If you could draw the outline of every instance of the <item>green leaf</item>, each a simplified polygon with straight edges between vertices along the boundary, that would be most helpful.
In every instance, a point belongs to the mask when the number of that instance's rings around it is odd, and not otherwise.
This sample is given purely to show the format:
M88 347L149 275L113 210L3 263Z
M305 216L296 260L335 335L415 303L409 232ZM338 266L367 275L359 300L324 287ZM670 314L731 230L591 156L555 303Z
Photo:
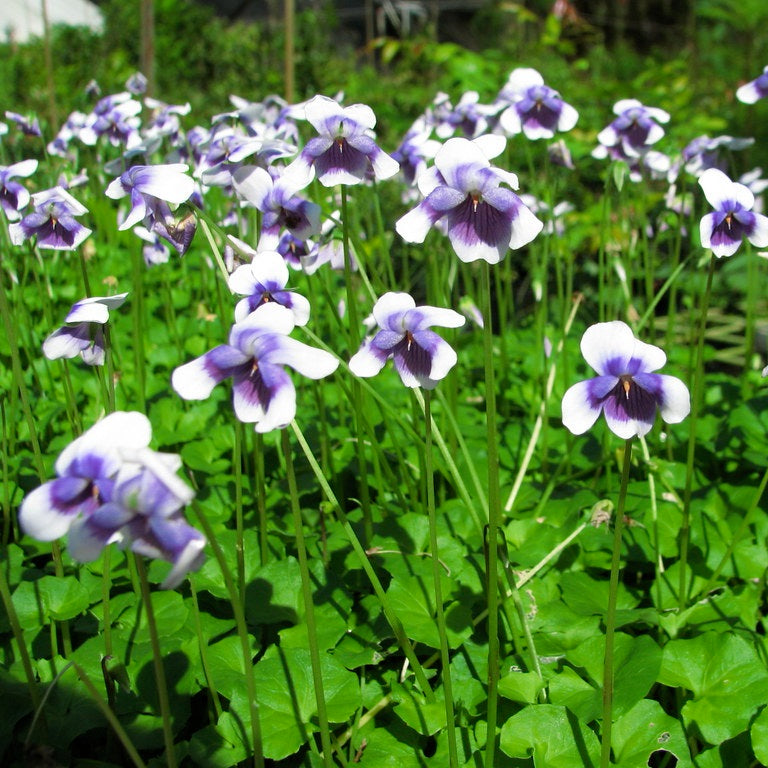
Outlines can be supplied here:
M765 703L765 693L768 688L768 672L753 646L737 635L711 632L688 640L673 640L664 647L662 668L658 680L668 686L685 688L693 692L694 697L683 706L682 713L686 721L696 724L707 741L715 746L745 731L756 710Z
M540 704L527 707L506 721L501 729L500 746L503 752L513 758L526 758L532 756L536 768L571 768L584 765L596 765L599 759L600 749L598 740L594 732L581 722L564 707L547 704Z
M530 672L512 671L499 680L498 687L498 691L500 695L510 700L525 703L536 703L539 692L544 688L545 682L534 672Z
M768 707L762 710L758 716L753 722L750 731L751 740L752 746L756 759L765 765L768 764Z
M658 751L668 752L676 757L678 768L689 768L692 763L685 733L680 722L666 713L658 702L643 699L614 723L612 731L612 746L619 768L646 768L651 754Z
M432 603L433 595L433 587L432 580L419 577L393 579L387 592L390 606L402 623L408 636L433 648L439 648L440 643L436 619ZM455 603L446 609L445 614L448 643L451 648L457 648L471 633L473 628L471 613L467 607Z
M85 611L89 604L89 596L87 590L75 576L43 576L38 583L38 587L43 608L47 616L55 620L60 621L71 619Z
M434 702L428 702L424 696L404 686L399 686L395 694L396 704L393 711L408 726L423 736L431 736L446 727L446 715L444 699L436 697Z
M284 649L272 645L255 667L256 687L258 693L259 713L266 757L277 760L282 759L296 752L317 729L316 722L317 709L309 651L301 649ZM360 690L357 676L343 668L331 655L321 654L321 668L327 713L330 723L344 723L360 706ZM242 687L232 702L243 722L247 722L248 705Z

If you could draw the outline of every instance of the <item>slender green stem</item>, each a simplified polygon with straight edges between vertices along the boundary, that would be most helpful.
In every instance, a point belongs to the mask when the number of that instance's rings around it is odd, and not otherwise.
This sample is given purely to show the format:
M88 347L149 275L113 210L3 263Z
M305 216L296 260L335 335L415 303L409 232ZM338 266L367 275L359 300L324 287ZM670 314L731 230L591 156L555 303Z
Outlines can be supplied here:
M0 565L0 598L5 609L25 675L31 701L34 709L37 710L40 704L40 698L38 693L36 681L29 654L29 650L15 609L5 571L5 565L8 561L5 555Z
M254 768L264 768L264 761L258 703L256 697L255 681L253 671L253 662L248 633L243 606L233 578L223 553L210 524L199 503L192 501L193 508L208 541L212 548L223 577L233 611L242 652L247 693L248 697L252 740L254 752L253 761Z
M616 612L625 506L631 461L632 438L625 441L620 490L614 525L614 537L609 586L609 596L606 614L606 627L603 675L603 701L601 739L601 768L608 768L610 760L614 689L614 649Z
M485 768L495 768L496 733L498 706L499 652L499 603L497 537L500 528L501 514L498 456L498 435L496 421L496 402L494 364L490 267L485 261L482 266L482 292L483 296L485 396L487 431L488 487L487 563L486 579L488 618L488 689L487 712L487 736L485 756Z
M163 726L163 733L165 748L165 764L170 768L176 768L177 763L176 759L167 686L155 615L153 610L151 593L143 560L141 556L135 556L135 563L138 574L142 597L147 619L147 623L153 654L154 671L161 717Z
M71 662L73 667L84 686L99 708L107 721L114 731L134 765L138 768L145 768L145 764L142 760L133 744L114 713L113 713L108 704L104 702L97 689L85 671L76 662Z
M649 494L651 509L652 531L652 539L655 552L655 576L654 583L657 591L656 600L657 608L661 611L662 603L662 583L661 578L664 571L664 566L661 551L658 518L658 508L655 479L651 466L651 461L647 443L644 436L639 437L643 459L647 468L648 474Z
M267 532L266 487L263 434L254 432L254 455L256 494L259 525L260 560L261 566L266 565L269 556Z
M244 439L242 422L236 421L234 430L233 463L235 487L236 550L237 578L238 591L241 601L245 602L245 564L244 541L243 500L243 473L242 469L243 457L243 447Z
M706 323L716 258L713 253L710 258L705 290L701 302L700 313L697 333L696 360L693 372L693 384L692 405L689 421L689 437L687 453L686 474L683 502L683 510L679 538L679 577L678 604L680 611L685 609L687 602L687 566L690 531L690 510L693 482L697 424L702 404L703 392L704 364L703 360Z
M106 546L103 551L102 566L102 627L104 636L105 656L112 656L111 617L110 603L111 581L111 561L112 547Z
M143 289L144 265L141 250L135 249L132 255L133 261L133 294L131 303L133 324L133 341L134 363L136 379L136 396L140 412L146 412L146 373L145 368L146 364L144 344L144 312Z
M453 693L450 666L450 656L443 604L442 577L438 546L434 486L432 447L431 393L427 389L424 394L425 434L425 455L426 508L430 530L430 546L433 574L434 596L441 657L443 686L450 768L458 768L458 755L456 743L455 715L453 703Z
M281 433L283 451L286 467L286 474L294 524L294 532L302 584L302 592L304 601L305 617L312 670L313 684L317 708L325 768L333 767L332 751L321 667L320 653L317 638L317 628L315 619L311 579L303 530L303 522L288 432L283 429Z
M208 640L204 637L203 632L197 593L194 583L194 577L189 579L196 635L198 640L198 646L203 670L217 721L222 713L222 706L212 673L208 659Z
M427 699L431 703L435 701L434 693L429 685L421 663L416 655L400 621L392 610L382 585L372 566L365 550L362 546L338 500L329 485L311 449L297 423L293 421L291 426L310 466L327 499L331 503L364 571L368 577L380 603L384 614L412 668L419 684Z

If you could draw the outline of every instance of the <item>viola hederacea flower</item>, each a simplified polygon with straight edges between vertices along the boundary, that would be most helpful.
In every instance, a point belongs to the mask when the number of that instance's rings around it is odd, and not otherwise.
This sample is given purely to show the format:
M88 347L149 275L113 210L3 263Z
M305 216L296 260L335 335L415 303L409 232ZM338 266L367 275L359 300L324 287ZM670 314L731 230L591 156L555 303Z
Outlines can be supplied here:
M31 201L35 211L26 215L19 221L9 225L9 233L12 244L18 245L33 237L37 237L37 246L42 249L65 250L74 250L91 234L91 230L79 223L76 217L87 213L87 209L60 186L31 195Z
M147 77L141 72L137 71L132 74L128 79L125 84L126 89L133 95L140 95L146 92L148 85Z
M253 206L262 213L260 238L258 244L258 250L273 250L278 244L282 230L286 229L298 239L304 240L320 232L320 206L301 197L297 193L311 182L311 172L295 166L275 178L268 171L256 166L244 166L233 173L233 185L235 190L244 201Z
M558 92L544 84L544 79L537 70L529 68L519 68L512 71L507 82L499 94L496 102L502 105L509 104L499 115L499 125L506 134L512 136L521 132L530 140L554 138L555 132L569 132L575 125L578 119L578 112L570 105L563 101Z
M667 123L670 118L669 113L658 108L644 106L641 102L635 99L625 99L617 102L614 106L613 110L617 118L599 133L597 138L600 144L608 148L619 147L624 154L629 157L636 157L644 153L652 145L659 141L664 135L664 130L659 123Z
M188 400L202 400L209 396L215 385L228 378L233 378L233 405L237 418L244 423L253 423L257 432L262 433L287 426L296 415L296 392L292 380L282 367L287 365L303 375L313 379L319 379L331 374L338 367L338 360L329 353L302 343L288 336L295 324L292 311L274 302L268 302L231 328L228 344L218 346L196 359L175 369L172 376L172 387L181 397Z
M439 142L431 138L432 128L423 116L413 123L406 133L397 149L392 153L392 157L399 163L401 173L406 183L409 187L415 184L416 180L426 168L427 160L433 158L441 146Z
M143 102L152 112L151 119L143 131L145 138L165 137L169 138L171 145L177 147L183 140L180 117L189 114L192 106L188 102L182 105L171 105L150 97L146 97Z
M722 171L713 168L704 172L698 179L707 200L715 210L702 218L700 224L700 235L702 247L711 249L715 257L731 256L736 252L745 236L754 246L761 248L768 246L768 217L752 211L755 201L753 193L744 185L732 181Z
M736 94L736 98L743 103L748 104L753 104L765 97L768 96L768 66L766 66L762 74L755 79L737 89Z
M26 116L12 111L5 111L5 117L13 122L21 130L24 135L38 137L42 135L38 119L35 117Z
M139 102L131 98L129 93L106 97L99 102L88 117L86 125L80 130L79 136L81 141L87 145L92 146L96 144L100 137L105 136L112 146L117 147L123 145L130 148L140 143L141 139L139 132L141 121L138 116L143 106Z
M432 389L444 378L457 362L457 356L452 347L429 327L435 326L453 328L461 327L465 322L464 316L450 309L428 306L417 307L413 298L407 293L389 292L380 297L374 306L372 315L380 330L371 338L365 341L349 363L350 372L359 377L370 377L379 373L389 358L393 359L395 369L406 387Z
M655 372L666 363L666 354L659 348L636 339L630 327L621 321L597 323L587 329L581 340L581 350L586 362L598 373L596 377L575 384L566 391L562 401L562 421L573 434L583 434L593 426L602 412L611 431L621 438L626 439L647 434L653 426L658 409L665 423L679 423L690 413L690 394L685 384L679 378Z
M120 307L124 302L128 294L124 293L107 297L93 297L82 299L74 304L65 318L65 325L50 334L43 343L42 350L46 358L51 360L63 358L70 359L79 355L85 364L93 366L104 364L105 354L103 326L109 321L109 311Z
M396 231L408 242L423 243L431 226L442 220L451 243L459 258L466 262L482 259L492 264L500 262L509 248L516 249L530 242L541 230L543 225L515 193L500 184L505 184L517 189L517 177L513 174L491 166L485 154L475 143L466 139L456 138L447 141L435 157L435 166L444 182L430 189L433 180L426 173L419 179L419 186L426 198L396 223Z
M23 161L7 166L0 166L0 203L9 221L18 221L21 217L21 211L29 204L31 197L27 189L17 181L13 181L14 178L31 176L37 169L38 161L33 159Z
M682 151L682 158L685 164L685 171L697 177L706 170L710 168L716 168L724 172L727 172L727 161L723 154L723 149L729 152L742 150L754 144L754 138L736 138L726 135L711 138L705 134L692 140Z
M398 162L378 147L372 135L376 120L373 110L365 104L354 104L345 108L332 99L318 94L305 104L305 116L320 135L309 140L293 164L298 167L313 167L317 178L324 186L353 185L360 183L366 178L368 171L372 170L376 179L382 180L394 176L399 168Z
M246 297L237 304L235 310L235 322L241 322L250 314L268 302L274 302L287 308L292 312L295 326L307 325L310 313L310 305L306 298L295 292L284 290L289 278L288 268L282 256L277 251L254 251L241 241L231 236L230 241L241 255L251 254L251 261L238 267L229 277L228 286L233 293Z
M119 199L129 194L132 208L118 229L125 230L142 221L151 223L157 216L158 211L166 212L160 202L178 205L188 200L195 188L194 180L186 174L188 167L185 163L149 166L135 165L109 184L105 194L112 199Z
M78 562L89 562L97 558L104 547L112 542L140 553L170 561L175 565L161 586L169 589L179 584L187 572L201 564L205 539L187 524L180 511L193 497L193 491L175 474L181 464L177 455L155 452L148 447L151 437L151 426L145 415L135 412L116 412L107 416L67 446L55 463L57 478L42 485L26 496L19 510L19 522L23 532L41 541L52 541L67 534L69 554Z
M145 263L148 267L166 263L170 260L170 252L167 246L163 244L160 237L154 232L141 225L138 225L133 228L132 232L145 243L142 248L142 253Z
M445 93L439 93L433 103L434 108L435 132L439 138L444 139L452 137L458 130L463 138L473 139L483 134L488 130L489 124L488 119L496 111L492 106L481 104L479 100L479 94L475 91L467 91L462 96L457 104L453 106Z

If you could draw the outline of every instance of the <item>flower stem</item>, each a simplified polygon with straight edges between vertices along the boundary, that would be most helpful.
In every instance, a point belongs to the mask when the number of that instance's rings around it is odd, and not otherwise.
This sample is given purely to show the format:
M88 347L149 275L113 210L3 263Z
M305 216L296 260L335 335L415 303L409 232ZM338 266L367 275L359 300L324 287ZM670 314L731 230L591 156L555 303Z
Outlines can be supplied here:
M233 462L235 486L236 549L237 582L239 598L244 604L245 598L245 566L244 543L243 498L242 488L243 482L243 473L242 469L243 459L243 445L244 441L242 424L237 420L234 428L235 436L233 450Z
M483 296L485 396L487 431L488 492L487 559L487 569L486 580L488 616L488 668L487 737L485 755L485 768L495 768L496 731L498 707L499 651L499 622L498 565L497 538L500 526L501 509L498 458L498 436L496 422L496 400L493 353L492 306L490 282L490 266L484 262L482 266L482 292Z
M256 699L256 695L252 656L243 606L235 584L223 553L212 528L199 503L192 501L193 508L208 541L212 548L223 577L233 611L243 657L244 671L250 714L251 734L254 753L253 758L254 768L264 768L264 762L258 704Z
M683 502L683 508L679 544L679 575L678 604L680 612L685 609L687 602L687 580L686 576L690 530L690 508L692 492L696 443L696 429L703 396L703 380L704 374L703 355L707 315L713 279L716 256L711 254L705 289L701 304L697 336L696 357L693 372L693 384L692 405L689 422L689 437L687 453L686 474Z
M382 585L370 562L368 555L362 546L338 500L329 485L311 449L297 423L293 421L291 426L316 478L328 500L332 505L365 573L368 577L380 603L384 614L412 668L419 684L429 703L435 702L434 693L429 685L422 666L417 657L400 621L392 610Z
M432 431L431 392L427 389L424 393L425 432L425 455L426 509L429 521L430 537L430 549L432 557L434 596L441 657L444 700L446 716L449 759L450 768L458 768L458 756L456 744L455 717L453 702L453 693L450 666L450 654L443 605L442 578L437 536L432 449Z
M286 468L286 474L294 524L294 531L301 577L308 640L312 670L313 684L317 708L325 768L332 768L333 764L330 734L323 683L311 584L306 546L303 531L303 523L289 437L287 430L281 430L282 446Z
M165 764L170 768L176 768L177 763L175 753L167 686L154 611L152 605L151 593L143 560L141 556L134 556L140 584L142 599L145 608L149 633L153 654L154 671L160 710L163 726L163 732L165 748Z
M610 576L608 605L606 615L606 627L603 675L603 705L601 739L601 768L608 768L610 761L614 687L614 648L616 612L624 515L631 459L632 438L625 441L620 490L614 525L614 538Z
M136 394L140 412L146 413L146 385L144 339L143 263L143 258L140 250L134 249L133 256L133 301L131 302L134 334L133 343L135 373L137 390Z

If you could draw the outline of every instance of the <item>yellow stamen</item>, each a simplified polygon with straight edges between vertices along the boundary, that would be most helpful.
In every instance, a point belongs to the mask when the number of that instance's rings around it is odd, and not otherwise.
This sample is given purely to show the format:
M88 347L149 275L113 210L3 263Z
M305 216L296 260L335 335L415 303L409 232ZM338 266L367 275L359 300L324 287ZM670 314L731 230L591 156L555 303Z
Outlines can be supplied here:
M622 383L625 393L627 399L629 399L629 394L631 386L630 380L629 379L625 379Z

